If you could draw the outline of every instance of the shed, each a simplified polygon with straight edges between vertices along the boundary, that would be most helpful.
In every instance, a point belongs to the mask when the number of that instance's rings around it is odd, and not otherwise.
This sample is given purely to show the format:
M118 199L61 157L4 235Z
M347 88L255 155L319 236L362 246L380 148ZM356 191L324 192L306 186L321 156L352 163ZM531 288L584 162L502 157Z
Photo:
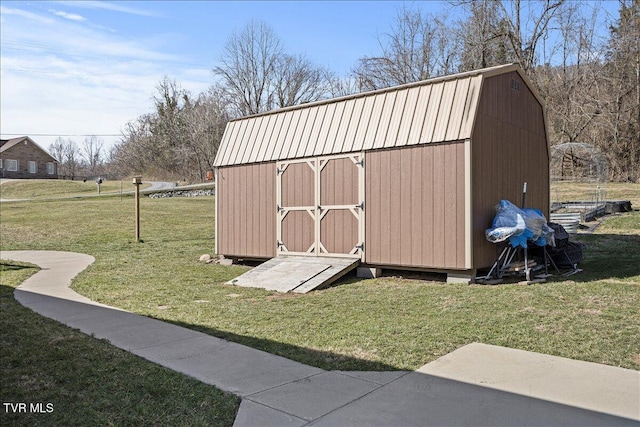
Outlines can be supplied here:
M0 176L4 178L53 179L58 179L57 171L58 161L39 145L28 136L24 136L15 138L0 140Z
M537 208L549 217L549 147L542 101L519 65L511 64L426 80L405 85L286 108L229 121L215 160L217 193L216 222L216 252L228 258L263 259L289 254L310 256L356 258L367 267L446 272L449 278L473 279L478 269L489 268L496 259L496 247L485 239L484 230L490 226L500 199L520 202L524 182L528 183L527 206Z

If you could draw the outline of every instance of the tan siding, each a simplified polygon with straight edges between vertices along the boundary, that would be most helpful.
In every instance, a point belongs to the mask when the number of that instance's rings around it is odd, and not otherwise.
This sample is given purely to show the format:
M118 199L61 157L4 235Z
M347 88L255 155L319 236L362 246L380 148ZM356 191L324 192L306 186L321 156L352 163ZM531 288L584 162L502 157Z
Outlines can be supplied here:
M283 242L289 252L301 252L306 253L314 243L315 239L315 223L308 211L289 211L283 220L282 225L282 236Z
M382 224L381 219L382 203L379 202L374 204L369 202L370 193L371 189L375 189L376 197L380 200L383 196L381 193L383 184L382 181L382 155L373 155L367 154L365 157L365 176L366 188L365 197L366 201L365 212L365 234L366 238L365 245L365 258L368 263L377 263L381 258L381 238ZM371 230L377 230L376 233L371 234ZM377 171L373 174L369 171Z
M464 233L464 143L458 143L426 145L371 152L366 153L367 208L365 212L366 220L366 262L371 264L446 269L461 269L465 268ZM457 192L462 192L462 197L458 196Z
M421 158L422 164L419 164L416 170L417 176L422 176L422 191L420 195L419 203L416 201L416 207L420 206L423 220L421 236L422 238L422 258L416 258L416 265L424 264L424 260L434 260L434 250L436 250L434 243L434 231L433 210L435 209L434 198L434 191L435 185L433 177L434 175L434 157L435 150L431 149L429 150L422 150L415 156Z
M306 162L289 164L282 176L282 207L300 207L307 206L312 207L315 205L314 188L314 172Z
M548 153L542 107L516 71L484 79L476 122L472 137L473 154L472 159L473 224L472 228L473 248L473 268L482 268L489 267L495 259L495 246L485 240L484 230L490 226L495 214L495 207L501 199L506 199L519 206L521 202L523 182L528 182L527 207L539 208L548 219L549 207L549 192ZM511 89L511 79L517 79L520 83L520 92Z
M359 203L358 198L358 167L348 158L330 159L321 171L321 184L320 201L321 205L356 205Z
M467 227L464 227L468 224L467 205L466 195L468 184L466 179L468 175L467 166L469 161L466 157L465 143L461 143L456 146L457 151L456 155L458 159L463 159L456 162L456 185L455 194L456 200L456 243L457 241L455 257L456 261L460 267L470 267L470 258L467 254L467 247L473 243L467 239ZM464 209L458 209L458 207L464 207Z
M445 266L445 258L444 254L448 243L445 239L446 218L448 213L446 204L447 196L450 196L446 190L445 183L445 172L452 169L452 165L445 166L444 161L445 145L434 145L432 149L434 154L433 163L433 173L432 177L433 189L433 197L431 201L432 207L431 217L433 222L433 226L432 233L433 237L432 244L432 257L431 261L434 266Z
M315 222L311 213L315 214L315 171L306 161L295 163L289 163L281 176L281 200L283 208L308 208L303 210L296 210L288 211L282 221L281 230L282 241L289 252L301 252L306 253L315 242Z
M402 150L409 154L413 154L410 159L410 171L415 174L411 182L410 194L421 195L412 202L412 212L410 226L411 234L415 233L423 238L417 239L409 237L407 241L411 251L411 265L418 265L423 258L424 251L423 246L426 235L425 229L427 228L429 219L425 215L423 203L424 197L424 187L432 184L427 178L427 172L432 170L431 165L425 163L423 157L427 151L423 150L414 154L410 150Z
M217 189L218 195L217 239L219 254L228 256L243 257L268 258L275 256L275 163L264 163L257 165L247 165L219 168L218 173Z
M399 150L400 158L400 164L408 167L401 167L395 172L400 174L400 181L399 192L392 208L398 209L402 205L401 209L411 212L406 221L398 222L399 239L394 240L398 240L395 246L395 251L397 251L397 261L408 260L411 262L413 246L411 243L413 230L411 226L413 217L417 212L416 207L412 205L416 202L412 196L413 192L412 184L415 179L413 176L412 161L412 157L413 153L409 150Z
M340 209L338 210L331 210L322 218L320 228L321 232L320 237L321 242L330 254L349 254L358 243L358 222L355 216L348 210Z
M398 169L395 167L392 169L393 164L391 160L392 152L384 150L381 154L382 189L381 196L384 203L381 204L381 224L382 226L380 243L383 259L392 259L393 254L391 245L392 243L392 236L398 236L399 218L391 213L396 211L392 209L393 205L398 202L399 181L393 178L397 177L396 173Z

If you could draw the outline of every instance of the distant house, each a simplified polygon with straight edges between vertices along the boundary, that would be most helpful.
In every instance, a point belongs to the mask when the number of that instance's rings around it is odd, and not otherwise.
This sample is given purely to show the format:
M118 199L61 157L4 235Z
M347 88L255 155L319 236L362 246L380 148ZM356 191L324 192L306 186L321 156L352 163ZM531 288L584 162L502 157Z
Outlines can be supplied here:
M43 179L57 179L58 167L58 161L28 136L24 136L16 138L0 140L0 176L4 178Z

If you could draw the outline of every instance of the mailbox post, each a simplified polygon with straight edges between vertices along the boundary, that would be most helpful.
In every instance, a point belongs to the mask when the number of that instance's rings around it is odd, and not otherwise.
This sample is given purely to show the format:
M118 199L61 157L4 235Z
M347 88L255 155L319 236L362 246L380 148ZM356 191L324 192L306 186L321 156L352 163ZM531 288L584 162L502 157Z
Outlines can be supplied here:
M142 176L134 176L133 179L133 184L135 187L135 238L136 242L140 242L140 219L139 196L139 188L142 181Z

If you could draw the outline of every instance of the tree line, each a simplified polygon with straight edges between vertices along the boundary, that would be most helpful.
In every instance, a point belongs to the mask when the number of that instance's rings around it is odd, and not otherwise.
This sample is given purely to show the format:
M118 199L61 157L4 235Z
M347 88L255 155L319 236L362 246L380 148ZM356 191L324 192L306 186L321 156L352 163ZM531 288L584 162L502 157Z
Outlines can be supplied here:
M93 179L104 175L108 173L109 165L106 164L106 154L104 148L104 141L95 135L86 137L79 146L73 139L58 137L49 147L49 152L54 158L58 160L58 175L66 179Z
M640 182L640 0L619 0L619 17L608 21L597 4L562 0L523 1L519 0L452 0L450 5L463 13L453 18L444 13L436 14L425 13L416 5L399 9L388 31L378 36L379 52L361 57L346 76L337 76L333 71L313 63L306 56L287 52L283 42L265 22L253 21L230 35L213 72L215 82L207 91L194 96L168 77L158 83L152 111L129 122L123 130L121 140L105 158L112 173L122 175L142 174L167 179L202 181L212 166L226 123L234 118L313 101L413 82L439 76L514 62L521 66L545 102L551 144L578 142L592 144L606 156L609 164L608 180ZM89 145L84 147L85 159L89 160ZM602 22L608 22L608 28L602 28Z

